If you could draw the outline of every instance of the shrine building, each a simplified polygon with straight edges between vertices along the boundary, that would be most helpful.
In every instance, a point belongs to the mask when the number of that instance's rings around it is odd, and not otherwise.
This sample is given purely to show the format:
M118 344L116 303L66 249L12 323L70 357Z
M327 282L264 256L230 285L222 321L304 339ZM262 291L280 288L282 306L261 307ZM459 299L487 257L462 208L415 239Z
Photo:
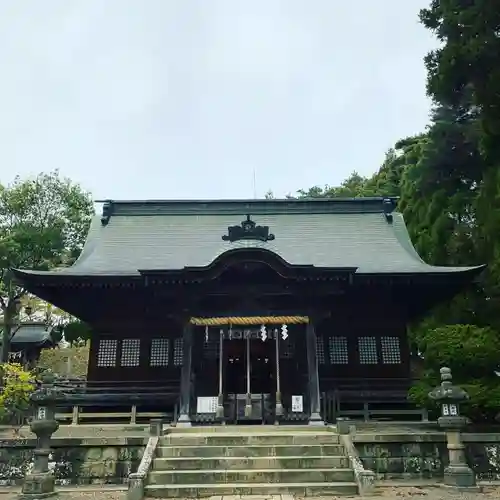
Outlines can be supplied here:
M166 201L105 201L102 213L93 220L84 249L74 266L50 271L15 270L16 279L32 293L90 324L92 333L87 383L104 381L109 385L129 382L131 386L172 384L180 410L178 425L187 425L201 420L235 422L281 417L312 424L323 424L327 396L349 390L361 397L376 389L382 391L407 390L411 383L410 354L406 325L472 284L484 267L438 267L425 264L412 246L402 215L395 211L395 198L360 198L346 199ZM143 403L160 407L171 403L159 397Z

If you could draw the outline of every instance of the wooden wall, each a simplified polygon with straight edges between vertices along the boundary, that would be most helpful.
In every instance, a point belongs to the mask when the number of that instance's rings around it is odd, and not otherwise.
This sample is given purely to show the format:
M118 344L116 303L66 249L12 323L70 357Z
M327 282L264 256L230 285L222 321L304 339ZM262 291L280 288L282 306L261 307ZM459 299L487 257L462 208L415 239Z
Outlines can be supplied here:
M405 322L396 318L365 317L361 313L358 318L332 318L322 323L316 328L318 365L320 381L325 391L331 388L325 386L327 379L408 378L410 375L410 355Z
M330 317L316 324L318 367L322 389L329 390L328 379L410 378L410 357L404 313L396 307L390 297L383 300L372 292L364 296L338 304ZM91 343L88 376L88 381L155 381L179 379L182 363L182 324L173 321L148 326L133 323L95 326L95 333ZM217 379L217 346L212 355L204 351L204 328L195 328L196 340L193 351L193 372L201 386L206 378L207 391L214 392L212 387ZM294 347L294 355L282 360L282 371L291 375L297 373L307 377L307 362L305 346L305 329L302 325L290 328L290 339ZM217 337L219 331L210 332Z
M174 322L167 322L160 326L144 326L127 324L101 325L94 327L90 349L88 373L87 379L91 381L108 382L125 381L165 381L179 378L182 364L182 326Z

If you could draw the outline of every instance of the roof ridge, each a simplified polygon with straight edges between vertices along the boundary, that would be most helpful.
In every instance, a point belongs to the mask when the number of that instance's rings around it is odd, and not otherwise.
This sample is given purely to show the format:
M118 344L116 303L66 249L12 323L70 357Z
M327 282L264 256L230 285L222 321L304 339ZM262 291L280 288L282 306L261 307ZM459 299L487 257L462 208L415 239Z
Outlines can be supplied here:
M281 199L201 200L103 200L102 219L103 226L107 224L112 216L123 215L132 216L191 215L253 215L300 214L379 213L389 214L395 209L398 197L367 197L363 198L319 198Z
M315 202L350 202L383 201L388 199L397 201L400 197L396 196L374 196L372 197L314 197L292 198L256 198L248 199L244 198L240 199L234 199L230 198L226 199L221 198L213 199L111 199L95 200L96 203L121 203L125 204L134 203L148 204L165 203L189 204L191 203L239 203L243 202L248 203L256 203L263 202L267 203L280 202L292 203Z

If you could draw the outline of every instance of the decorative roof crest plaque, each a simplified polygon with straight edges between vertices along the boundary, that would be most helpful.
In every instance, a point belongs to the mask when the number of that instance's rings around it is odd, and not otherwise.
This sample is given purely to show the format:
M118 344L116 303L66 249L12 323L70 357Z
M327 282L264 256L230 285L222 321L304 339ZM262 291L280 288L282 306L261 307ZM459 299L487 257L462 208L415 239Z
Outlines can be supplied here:
M265 242L275 240L275 235L269 232L269 227L256 225L256 223L251 220L251 216L248 214L246 220L242 221L240 225L232 226L228 226L228 234L222 236L222 240L231 242L235 242L241 240L256 240Z

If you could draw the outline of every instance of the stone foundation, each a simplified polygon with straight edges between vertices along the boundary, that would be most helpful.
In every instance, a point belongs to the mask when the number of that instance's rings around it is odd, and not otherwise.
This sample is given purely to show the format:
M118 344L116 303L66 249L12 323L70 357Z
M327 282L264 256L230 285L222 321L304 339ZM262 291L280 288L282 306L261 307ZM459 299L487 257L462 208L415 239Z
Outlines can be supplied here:
M126 484L129 473L137 470L145 447L147 442L147 438L135 437L115 438L57 438L53 440L52 451L49 460L49 468L54 471L55 480L57 485L118 484ZM8 486L21 485L23 477L31 472L33 465L33 452L35 445L35 439L5 439L0 441L0 486Z
M444 435L440 432L422 432L424 433L390 434L359 434L354 436L354 442L365 468L373 470L378 480L405 479L431 479L442 480L444 476L444 470L448 463L448 455ZM465 451L468 464L475 472L478 480L483 481L500 480L500 434L493 434L465 433L464 437Z

